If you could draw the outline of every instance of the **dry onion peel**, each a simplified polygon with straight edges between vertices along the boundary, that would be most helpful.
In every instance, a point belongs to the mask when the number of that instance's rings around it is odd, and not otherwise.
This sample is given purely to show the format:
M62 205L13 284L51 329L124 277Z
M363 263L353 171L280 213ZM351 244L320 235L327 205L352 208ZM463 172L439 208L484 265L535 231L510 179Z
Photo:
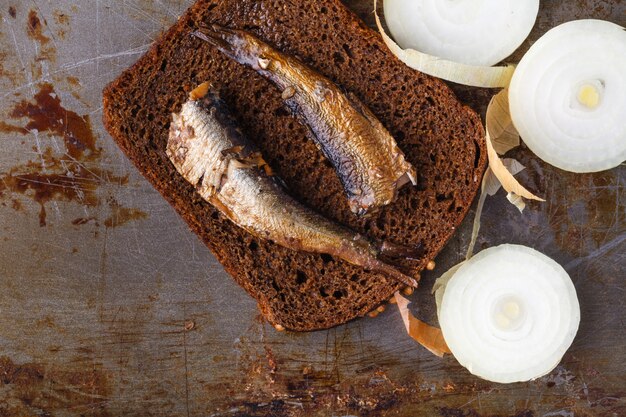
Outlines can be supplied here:
M444 292L438 307L439 320L446 342L456 359L473 374L493 382L508 383L535 379L546 374L556 367L575 337L580 320L580 309L575 288L566 271L552 259L530 248L517 245L503 245L483 251L459 266L445 284L440 284L437 290Z
M427 54L413 49L403 49L392 39L386 34L377 11L377 0L374 0L374 11L377 27L385 43L392 53L409 67L427 74L449 81L465 85L478 87L493 88L504 87L508 86L515 70L515 66L511 65L494 67L484 66L478 66L458 63Z
M509 109L509 99L506 90L503 91L495 95L489 105L486 116L486 122L489 126L489 132L492 139L492 145L498 154L503 155L510 150L520 146L520 136L512 121Z
M501 118L501 106L502 100L501 95L509 94L507 90L503 90L492 98L487 109L486 122L486 142L489 162L489 166L498 180L499 180L505 190L509 193L528 199L539 201L546 201L535 195L522 186L507 169L500 158L494 146L492 139L492 125L497 126L496 132L504 132L508 134L509 130L502 127Z
M408 308L409 300L401 296L399 292L395 292L395 299L406 329L409 336L418 342L418 343L437 356L441 357L450 351L446 344L441 330L435 327L429 325L417 319L410 312Z
M490 168L488 168L483 179L483 185L485 193L490 196L494 196L502 187L502 185L498 179L494 175ZM526 169L520 162L512 158L503 158L502 161L505 167L512 175L516 175Z
M450 280L458 270L466 261L462 261L462 262L452 267L438 278L433 285L432 292L435 296L436 307L438 317L440 314L441 303L447 285Z
M471 259L480 228L482 212L487 195L494 196L502 186L500 182L495 176L491 168L487 168L482 180L481 191L479 198L473 223L472 233L466 256L466 260ZM516 160L511 158L506 158L501 160L506 168L513 176L525 169L525 167ZM508 197L513 194L508 194L507 197L511 203L515 205L522 212L525 207L525 203L520 198L521 202L513 201Z
M521 213L523 212L526 206L526 205L522 197L513 193L508 193L507 196L507 200L517 208L520 212Z
M497 191L501 186L499 182L493 174L490 168L487 168L482 180L481 189L481 193L478 201L472 229L472 233L466 256L466 260L470 258L473 254L473 252L480 228L481 223L480 222L485 201L488 194L487 187L493 188Z

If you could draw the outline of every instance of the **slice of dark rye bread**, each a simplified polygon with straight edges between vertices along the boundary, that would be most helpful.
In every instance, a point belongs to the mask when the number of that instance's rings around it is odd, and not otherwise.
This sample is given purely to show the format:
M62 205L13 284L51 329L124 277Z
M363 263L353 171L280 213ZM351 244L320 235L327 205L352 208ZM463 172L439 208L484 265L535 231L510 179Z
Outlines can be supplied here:
M465 216L479 188L486 163L484 132L479 115L461 104L444 83L406 67L387 50L380 37L338 0L199 0L177 21L134 66L127 70L104 90L104 124L114 139L139 170L172 205L240 285L257 300L262 314L273 324L299 331L329 328L370 312L393 295L401 285L379 273L369 272L328 255L298 252L252 237L203 200L176 171L165 152L172 112L179 112L191 89L207 80L212 82L235 114L244 133L259 146L266 160L285 182L291 195L324 215L374 239L385 239L402 244L423 245L423 258L403 264L417 274L437 255ZM213 23L247 30L287 54L292 54L359 97L387 127L418 172L419 186L402 188L397 201L366 220L352 215L336 173L309 137L307 130L284 106L279 89L252 70L234 62L189 33L199 25Z

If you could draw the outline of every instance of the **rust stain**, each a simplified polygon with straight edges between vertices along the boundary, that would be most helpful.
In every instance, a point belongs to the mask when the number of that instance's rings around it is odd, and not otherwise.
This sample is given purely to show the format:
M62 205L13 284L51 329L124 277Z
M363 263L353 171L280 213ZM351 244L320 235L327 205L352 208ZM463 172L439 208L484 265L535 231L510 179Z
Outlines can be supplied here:
M81 87L80 81L77 77L71 76L69 76L65 78L69 84L74 87Z
M516 391L540 392L540 386L545 386L546 378L524 384L519 384L513 391L485 381L473 379L454 383L443 381L439 378L426 380L423 373L419 372L394 380L386 369L367 366L363 372L357 371L343 380L337 382L333 370L315 370L316 365L307 364L298 371L292 356L288 359L272 353L272 361L287 366L274 374L272 366L266 366L260 351L268 349L262 340L243 340L235 347L238 352L237 364L249 363L239 369L243 378L226 379L227 383L221 385L221 392L231 392L231 401L222 405L222 409L227 409L237 416L258 415L287 416L325 415L324 411L333 410L338 415L358 415L362 417L407 415L408 410L418 410L414 406L419 404L419 409L428 415L444 417L539 417L536 408L539 404L555 410L562 409L572 410L574 415L624 415L624 392L606 391L580 383L556 383L549 396L529 399L512 393ZM510 391L512 400L500 402L496 408L493 397L505 398ZM208 384L203 387L209 392L214 389L216 385ZM312 354L313 361L320 356ZM272 382L268 384L268 375Z
M29 162L12 168L9 172L1 176L0 190L29 196L40 205L39 220L41 226L45 226L47 222L46 203L53 201L77 202L87 207L96 207L102 203L97 191L103 184L127 185L129 176L119 176L100 168L97 163L101 156L101 149L97 147L97 141L88 115L80 115L63 107L60 97L51 84L45 83L35 95L32 101L24 100L16 104L10 114L12 119L27 119L26 125L22 126L1 122L0 131L25 134L35 131L62 138L65 146L65 155L57 158L49 147L41 156L44 163ZM147 214L137 209L124 208L117 203L111 206L111 215L105 222L106 227L117 227L132 221L146 218ZM82 220L78 219L71 223L75 225L87 224L92 219ZM72 78L69 83L78 83L78 79Z
M56 49L48 36L44 35L44 27L47 27L47 23L45 19L42 21L35 10L31 9L29 12L26 27L26 32L28 37L39 43L38 54L30 65L31 72L33 79L38 79L43 77L43 67L41 64L42 61L48 61L51 63L56 63Z
M0 192L7 191L29 196L40 205L39 218L40 226L47 226L46 202L53 201L77 202L87 207L96 207L102 203L96 191L103 185L114 183L125 186L128 182L128 176L117 176L110 171L99 168L96 163L101 155L101 149L97 147L95 135L91 127L89 116L82 116L63 107L59 96L51 84L42 84L39 92L34 96L33 101L22 101L16 105L10 115L14 119L29 119L25 126L12 125L5 123L1 126L3 131L10 131L24 134L34 130L63 138L65 149L63 157L55 157L49 147L42 156L43 163L30 162L15 167L0 177ZM120 225L136 219L147 217L135 210L117 207L110 223ZM86 224L78 221L75 225Z
M110 416L106 409L108 400L111 396L111 386L107 373L98 365L90 365L87 369L73 370L37 363L17 364L8 357L0 357L0 388L3 393L3 400L0 404L0 416L52 416L61 413L66 413L68 409L77 415L86 415L103 417Z
M86 346L79 346L76 350L77 352L82 354L83 355L90 356L94 354L94 350L92 347Z
M6 190L24 195L30 195L34 201L40 204L39 223L42 227L47 225L46 203L53 201L77 202L85 206L94 207L98 205L100 201L95 192L103 182L102 173L87 169L80 165L73 165L67 174L46 174L37 172L21 173L11 172L1 177L0 191ZM121 185L127 183L127 177L116 177Z
M29 133L29 130L23 127L12 125L7 123L3 121L0 121L0 132L7 133L18 133L24 135ZM2 70L0 66L0 75Z
M4 82L3 78L12 82L13 82L13 74L5 69L5 64L7 60L9 54L9 50L6 46L8 43L8 39L6 39L4 31L0 31L0 43L2 44L2 48L0 48L0 80ZM15 8L13 6L9 8L9 15L12 11L15 12ZM0 14L0 19L2 18L2 14ZM6 23L10 24L9 22Z
M0 77L6 78L11 80L11 81L15 83L14 77L15 78L16 78L14 75L9 72L4 68L4 64L8 55L7 54L6 52L2 51L0 51Z
M103 204L97 189L106 184L127 185L129 176L119 176L99 167L101 149L97 147L97 138L91 126L91 121L89 115L81 115L64 107L61 98L52 84L42 83L34 96L29 100L23 100L14 105L8 116L17 122L0 121L0 133L26 135L35 131L61 138L64 143L65 153L61 156L55 156L49 147L41 157L41 161L35 162L31 161L14 167L7 172L0 174L0 196L4 196L6 192L24 195L39 204L39 225L47 226L46 204L51 201L75 202L87 207L95 207ZM39 55L31 64L33 71L41 69L40 61L46 59L55 60L55 55L49 37L43 34L47 23L38 16L36 10L29 10L27 24L27 35L41 45ZM118 204L112 207L105 226L112 227L120 226L132 221L146 218L147 214L139 210L122 207ZM57 11L54 16L56 22L61 25L67 25L70 21L69 16ZM80 87L79 79L69 75L66 79L68 87ZM75 219L72 223L78 226L86 224L94 220L99 227L97 219ZM17 211L23 209L20 200L12 198L12 208ZM2 64L7 56L5 52L0 52L0 72L5 73ZM79 98L77 94L72 92L75 97Z
M30 63L30 66L32 79L41 79L43 76L43 69L40 63L38 57L35 61Z
M229 393L229 400L220 403L220 408L211 411L229 410L229 414L240 416L257 415L290 416L326 415L328 410L332 410L338 415L357 415L361 417L408 415L420 411L425 415L448 417L538 417L537 406L554 410L565 409L575 411L575 415L620 415L624 407L624 392L604 392L590 387L596 384L587 378L587 384L569 378L566 371L560 370L536 381L518 385L513 389L477 379L453 376L432 375L422 370L399 375L397 364L380 360L365 361L359 354L359 344L353 339L338 332L329 342L325 350L306 356L278 349L279 344L268 342L260 325L253 324L246 331L246 337L241 337L234 346L236 353L236 373L220 380L220 392ZM520 391L540 392L549 380L557 381L546 398L513 394ZM339 358L345 356L364 363L357 369ZM201 385L209 395L217 388L214 382ZM370 351L369 358L389 358ZM224 361L220 356L213 356L213 362ZM341 377L337 378L336 363L341 369ZM321 357L329 357L325 362L320 361Z
M80 101L82 103L87 106L89 106L89 104L82 100L82 99L78 92L79 90L82 86L79 79L73 76L69 76L65 78L67 83L71 91L72 96L76 99Z
M53 317L49 315L45 315L45 316L38 320L37 319L36 325L41 327L44 328L49 328L55 330L56 332L63 333L63 334L67 333L65 329L64 329L58 325Z
M38 16L36 11L31 9L28 14L27 29L27 33L30 38L39 42L43 45L43 44L47 44L51 39L43 34L43 26L41 21Z
M81 218L77 218L72 221L72 225L79 226L87 224L92 221L95 221L97 226L97 218L95 217L83 217Z
M66 14L61 11L57 10L53 11L53 15L57 24L68 25L69 25L70 21L70 17Z
M11 6L8 8L8 12L11 18L12 17L14 20L16 17L16 10L15 6Z
M266 353L266 357L268 369L269 373L272 375L276 373L278 368L276 359L272 350L268 345L264 346Z
M57 27L56 34L59 39L65 39L71 27L70 24L70 16L62 11L56 10L52 13Z
M443 407L439 409L440 417L478 417L485 416L473 409L464 409ZM528 410L524 410L513 414L506 414L507 416L512 417L535 417L535 415L532 411ZM501 413L496 415L490 415L490 417L505 417Z
M625 387L620 387L621 391L614 391L616 390L608 391L599 387L593 387L585 386L575 393L580 397L586 399L590 408L596 409L600 407L603 408L608 408L614 412L618 409L625 410L626 408L626 393L624 390ZM620 413L619 416L625 415Z
M104 221L104 225L108 228L112 228L121 226L132 221L141 220L148 218L148 214L138 209L134 208L128 208L120 206L119 203L112 201L114 202L110 202L111 213L109 217Z
M86 153L92 158L99 156L100 149L96 148L96 138L91 127L89 115L81 116L74 112L66 109L62 106L60 98L51 84L45 83L34 97L34 102L24 101L17 104L10 115L13 118L28 118L29 122L23 127L27 130L36 130L58 135L64 139L68 155L75 159L82 159Z

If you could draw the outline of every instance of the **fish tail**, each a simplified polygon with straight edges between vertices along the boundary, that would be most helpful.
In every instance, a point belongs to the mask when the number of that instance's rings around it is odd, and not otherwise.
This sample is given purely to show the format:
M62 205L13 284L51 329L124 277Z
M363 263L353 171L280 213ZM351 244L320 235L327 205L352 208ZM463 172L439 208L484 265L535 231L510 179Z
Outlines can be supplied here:
M212 45L230 58L242 64L254 66L258 66L258 62L262 53L259 43L255 38L240 30L227 28L216 24L208 26L201 26L191 33L192 35Z
M398 281L403 284L413 288L418 288L418 282L416 279L405 274L395 267L380 260L376 260L372 265L372 269L382 273Z
M392 242L384 241L379 244L379 253L383 256L389 258L399 258L410 259L414 260L421 259L424 254L424 249L422 244L414 245L403 245L394 243Z

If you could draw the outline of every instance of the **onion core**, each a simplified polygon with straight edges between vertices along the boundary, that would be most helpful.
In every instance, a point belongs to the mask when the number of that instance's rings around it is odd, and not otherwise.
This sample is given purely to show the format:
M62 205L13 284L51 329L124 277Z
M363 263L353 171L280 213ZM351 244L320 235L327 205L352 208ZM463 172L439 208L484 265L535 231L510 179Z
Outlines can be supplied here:
M446 284L440 306L439 319L445 340L456 359L473 374L494 382L507 383L531 380L546 374L556 367L575 337L580 319L580 309L574 286L566 271L555 261L531 248L517 245L502 245L483 251L461 265Z
M626 58L626 31L621 26L601 20L579 20L563 24L549 31L533 45L520 62L513 76L509 90L509 97L511 117L524 142L541 159L559 168L574 172L597 172L615 167L626 160Z

